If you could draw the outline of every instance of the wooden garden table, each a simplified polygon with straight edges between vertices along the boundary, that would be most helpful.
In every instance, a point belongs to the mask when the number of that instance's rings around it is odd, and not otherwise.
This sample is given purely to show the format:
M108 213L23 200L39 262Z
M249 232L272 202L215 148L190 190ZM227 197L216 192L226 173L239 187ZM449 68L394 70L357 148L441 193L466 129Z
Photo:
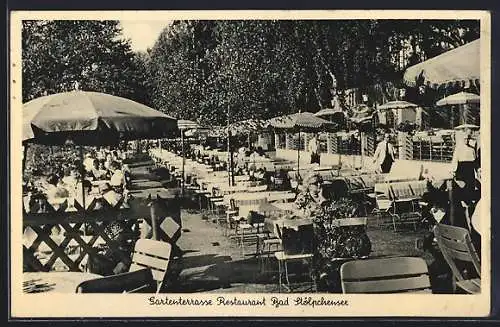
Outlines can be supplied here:
M46 293L50 292L55 293L75 293L78 285L82 282L93 279L103 277L96 274L80 272L25 272L23 275L23 293Z

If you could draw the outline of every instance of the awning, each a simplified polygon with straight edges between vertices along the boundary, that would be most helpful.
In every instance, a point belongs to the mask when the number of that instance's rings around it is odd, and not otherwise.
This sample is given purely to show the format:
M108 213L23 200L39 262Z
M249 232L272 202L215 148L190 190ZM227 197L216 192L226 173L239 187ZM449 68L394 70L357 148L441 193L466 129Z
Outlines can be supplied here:
M449 51L418 64L410 67L406 70L403 78L405 83L409 86L416 86L418 81L433 87L438 87L444 84L451 83L479 83L480 75L480 38L469 43Z

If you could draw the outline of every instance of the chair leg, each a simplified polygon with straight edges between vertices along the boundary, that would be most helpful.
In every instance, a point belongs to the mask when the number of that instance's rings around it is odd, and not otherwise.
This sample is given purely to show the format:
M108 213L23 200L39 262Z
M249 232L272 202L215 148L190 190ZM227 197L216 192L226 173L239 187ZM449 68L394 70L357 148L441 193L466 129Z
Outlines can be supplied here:
M242 252L242 256L246 255L245 254L244 242L245 232L245 228L242 228L240 234L241 238L240 236L240 245Z
M287 284L286 283L286 287L290 293L291 291L291 287L289 279L287 263L287 260L284 260L285 272L285 276Z
M282 285L282 264L281 260L278 260L279 270L279 293L281 293Z
M316 292L317 290L316 279L314 277L314 268L313 270L314 264L314 257L311 257L310 263L309 266L309 272L311 280L312 280L313 292Z
M392 215L392 217L394 232L398 231L397 230L396 225L396 215Z

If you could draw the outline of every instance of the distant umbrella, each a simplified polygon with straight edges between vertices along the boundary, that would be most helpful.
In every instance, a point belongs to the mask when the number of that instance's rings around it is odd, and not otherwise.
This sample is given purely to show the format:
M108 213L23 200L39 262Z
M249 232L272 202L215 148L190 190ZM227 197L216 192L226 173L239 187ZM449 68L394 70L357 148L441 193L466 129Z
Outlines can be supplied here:
M416 108L419 106L416 104L405 101L391 101L377 107L378 110L384 110L397 109Z
M360 104L353 109L353 113L351 117L350 116L350 121L356 124L362 124L371 123L375 112L374 109L364 104Z
M335 127L335 124L331 122L316 116L312 113L308 112L302 112L273 118L268 121L270 126L274 128L279 129L295 131L303 131L316 132L331 129Z
M463 124L453 128L456 130L463 130L467 129L474 130L479 130L480 128L479 126L472 124Z
M320 117L326 120L332 121L333 122L339 125L344 125L346 122L348 118L346 112L343 111L339 109L326 108L321 110L314 114L316 117Z
M286 130L292 132L299 133L299 142L300 140L300 132L316 132L334 130L338 126L331 122L316 116L312 113L308 112L300 112L296 113L271 119L268 122L270 126L276 129ZM300 160L300 146L297 149L297 171L299 174Z
M454 105L467 104L480 103L480 96L477 95L472 93L464 92L460 92L446 97L440 100L436 103L437 106Z

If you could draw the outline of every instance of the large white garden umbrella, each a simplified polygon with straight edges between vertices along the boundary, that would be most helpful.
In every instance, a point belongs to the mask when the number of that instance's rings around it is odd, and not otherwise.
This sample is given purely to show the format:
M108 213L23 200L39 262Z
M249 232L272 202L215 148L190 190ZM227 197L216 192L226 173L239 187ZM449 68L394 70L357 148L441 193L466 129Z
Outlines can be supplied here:
M421 83L428 83L432 86L437 87L444 84L460 82L461 83L479 83L480 75L480 38L469 43L446 52L442 54L410 67L405 71L403 79L406 84L410 86L415 86Z
M461 92L451 95L439 100L436 104L438 106L454 105L469 104L476 104L480 103L480 96L472 93L464 92Z
M43 96L30 101L23 105L23 144L36 143L52 145L69 144L80 145L80 155L83 163L83 145L115 145L121 140L156 139L163 138L177 131L177 120L161 112L139 103L125 98L102 93L75 90L73 91ZM83 195L83 206L85 209L85 199ZM82 178L84 178L84 171L82 167ZM82 182L82 193L84 194ZM23 150L26 152L26 145Z
M80 145L100 145L115 144L120 140L155 139L163 138L177 130L177 120L161 112L134 101L124 98L103 93L74 90L74 91L54 94L37 98L28 102L23 105L23 142L27 142L51 144L63 144L68 141Z

